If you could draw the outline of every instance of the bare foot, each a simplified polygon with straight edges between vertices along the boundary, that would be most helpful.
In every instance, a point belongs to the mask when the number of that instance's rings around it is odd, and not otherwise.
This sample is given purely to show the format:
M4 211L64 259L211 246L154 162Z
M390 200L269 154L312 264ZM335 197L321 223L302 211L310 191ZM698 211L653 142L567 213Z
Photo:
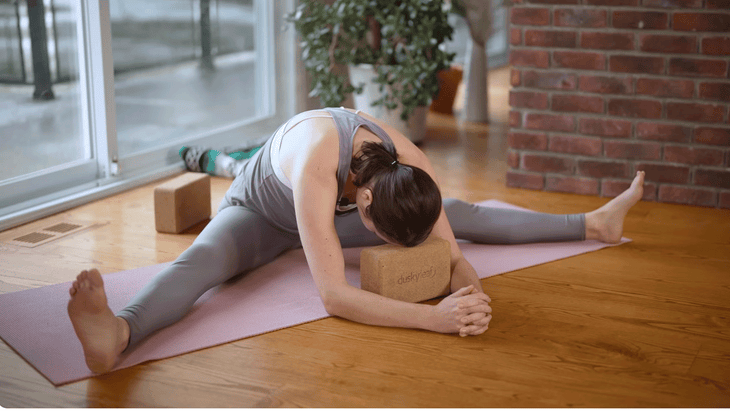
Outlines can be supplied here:
M629 188L600 208L589 213L586 213L586 239L595 239L607 243L619 243L622 237L624 219L630 208L638 202L643 196L644 171L637 171L637 175Z
M108 306L101 275L96 269L80 273L69 291L71 298L68 304L68 313L77 335L83 347L87 365L92 372L103 373L112 369L119 355L126 347L129 336L129 327L125 320L114 316L111 310Z

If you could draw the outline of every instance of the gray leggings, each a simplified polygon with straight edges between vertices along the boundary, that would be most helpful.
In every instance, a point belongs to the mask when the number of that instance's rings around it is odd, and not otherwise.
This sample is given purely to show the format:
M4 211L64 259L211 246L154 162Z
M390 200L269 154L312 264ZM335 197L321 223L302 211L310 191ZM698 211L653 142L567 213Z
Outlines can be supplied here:
M302 247L298 235L285 232L273 227L261 215L241 206L229 206L219 211L190 247L177 258L175 262L156 275L117 315L129 323L131 333L128 349L156 330L177 322L189 311L197 299L208 290L239 274L252 270L273 260L282 253L288 250ZM456 238L487 244L511 244L540 242L581 241L585 239L585 214L562 215L526 212L478 206L454 199L445 199L443 204ZM335 218L336 229L343 248L381 245L383 241L364 227L357 212Z

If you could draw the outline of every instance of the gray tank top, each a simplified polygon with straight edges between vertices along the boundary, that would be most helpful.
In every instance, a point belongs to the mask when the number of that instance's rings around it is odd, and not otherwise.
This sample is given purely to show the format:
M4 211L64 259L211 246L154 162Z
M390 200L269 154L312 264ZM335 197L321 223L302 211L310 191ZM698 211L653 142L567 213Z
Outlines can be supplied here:
M277 228L292 233L298 233L292 189L288 181L282 181L275 171L276 164L272 164L271 155L275 132L257 153L249 159L231 185L217 211L232 205L247 207L262 215ZM356 206L342 197L351 164L354 136L359 127L364 126L381 139L388 150L394 149L392 140L384 130L373 122L342 108L324 108L330 114L338 131L339 141L339 160L337 173L338 189L338 199L335 205L335 214L339 216L356 211Z

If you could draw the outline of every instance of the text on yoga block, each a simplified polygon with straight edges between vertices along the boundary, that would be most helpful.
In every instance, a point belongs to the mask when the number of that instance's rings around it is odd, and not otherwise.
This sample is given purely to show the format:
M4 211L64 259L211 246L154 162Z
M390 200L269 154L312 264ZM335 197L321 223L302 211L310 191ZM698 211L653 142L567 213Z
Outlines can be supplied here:
M449 294L451 277L451 256L450 243L443 239L433 236L420 245L413 247L394 246L390 244L362 249L360 260L361 284L362 289L390 298L408 302L419 302Z
M211 213L211 199L210 176L206 174L188 172L158 186L154 189L155 223L156 230L161 233L172 233L177 234L210 217Z

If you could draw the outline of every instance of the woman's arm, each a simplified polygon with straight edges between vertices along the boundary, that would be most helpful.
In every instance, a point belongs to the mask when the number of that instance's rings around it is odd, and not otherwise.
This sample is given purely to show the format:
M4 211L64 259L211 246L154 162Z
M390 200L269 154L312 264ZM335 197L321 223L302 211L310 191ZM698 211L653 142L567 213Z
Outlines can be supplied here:
M317 144L301 163L294 165L292 175L295 206L299 232L305 254L316 285L328 313L354 321L372 325L425 329L440 332L458 332L463 325L462 318L480 309L477 304L461 307L477 296L466 296L471 290L462 291L461 295L453 295L445 299L437 306L409 303L391 299L350 286L347 282L344 273L345 265L341 247L334 224L334 207L337 195L336 166L337 158L322 144Z

